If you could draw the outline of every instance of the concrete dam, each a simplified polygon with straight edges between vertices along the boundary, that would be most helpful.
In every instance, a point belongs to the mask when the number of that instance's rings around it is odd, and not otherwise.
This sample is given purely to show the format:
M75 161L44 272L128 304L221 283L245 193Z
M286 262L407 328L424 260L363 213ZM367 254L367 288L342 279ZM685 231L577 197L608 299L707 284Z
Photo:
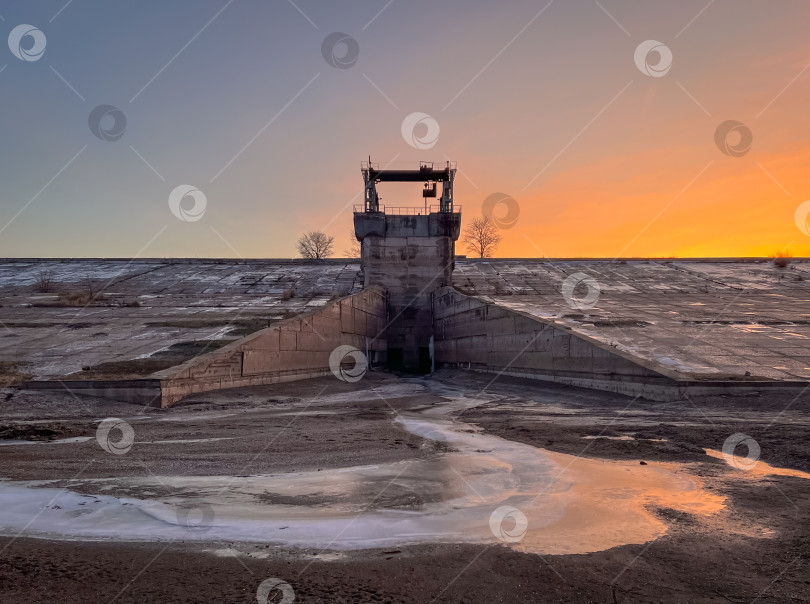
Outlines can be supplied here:
M330 357L339 346L357 350L369 368L425 374L445 367L559 383L657 400L677 400L686 396L803 390L810 376L810 262L801 258L781 266L767 259L470 259L454 253L463 221L451 194L455 165L422 163L417 170L384 170L364 162L365 201L354 213L355 235L361 243L360 260L0 260L0 320L4 331L0 357L4 383L32 389L55 389L165 407L199 392L304 379L331 374ZM379 203L377 182L423 182L424 208L387 208ZM79 306L65 292L89 288L99 292ZM436 196L440 204L427 205Z
M410 352L415 360L433 335L433 368L445 365L655 396L676 394L679 388L792 388L810 379L810 262L796 260L785 270L764 259L629 260L456 259L449 286L437 283L424 310L429 322L403 312L391 340L386 339L386 325L397 312L380 285L365 287L360 262L353 260L302 261L276 260L0 260L0 318L3 335L0 358L5 381L35 388L60 387L61 382L80 391L171 404L159 395L172 385L193 392L252 383L267 383L329 373L328 358L335 346L349 343L366 352L372 368L385 368L389 346L409 340L417 344ZM60 291L77 289L89 275L106 286L104 296L82 310L62 304L60 294L35 292L37 275L50 270ZM578 273L590 275L602 288L592 309L571 309L561 292L566 279Z

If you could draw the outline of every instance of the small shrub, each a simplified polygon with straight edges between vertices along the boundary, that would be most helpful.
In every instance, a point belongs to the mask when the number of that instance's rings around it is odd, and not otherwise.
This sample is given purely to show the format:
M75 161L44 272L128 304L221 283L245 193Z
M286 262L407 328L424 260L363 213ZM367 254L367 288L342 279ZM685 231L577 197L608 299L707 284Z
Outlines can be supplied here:
M37 275L35 283L35 290L40 293L48 293L53 291L54 283L53 284L54 272L52 269L42 271Z
M773 259L773 264L778 268L785 268L791 263L792 259L792 255L790 252L778 251L768 256Z
M142 305L141 304L138 300L134 300L125 305L132 308L138 308Z
M292 289L285 289L282 294L282 300L288 300L294 297L294 290Z

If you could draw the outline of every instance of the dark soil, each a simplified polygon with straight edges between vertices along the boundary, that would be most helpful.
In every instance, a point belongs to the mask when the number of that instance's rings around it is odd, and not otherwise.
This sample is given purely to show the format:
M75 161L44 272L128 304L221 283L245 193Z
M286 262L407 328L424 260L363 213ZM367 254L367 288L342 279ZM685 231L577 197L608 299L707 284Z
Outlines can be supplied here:
M462 419L503 437L566 453L604 458L684 462L684 470L702 477L707 489L726 498L726 509L711 516L697 516L667 508L651 510L670 528L668 534L651 542L582 555L543 556L520 553L504 546L436 545L350 552L281 549L260 544L68 542L9 537L0 539L0 598L3 602L254 603L260 582L274 576L292 585L298 602L448 602L457 603L532 602L601 603L670 602L810 602L810 480L787 476L753 476L703 454L701 447L720 449L728 435L743 431L759 441L764 462L804 470L810 458L808 401L756 397L658 403L515 380L497 380L464 372L436 376L447 384L503 397L462 414ZM143 473L144 463L154 474L234 472L270 441L274 443L249 468L250 473L343 466L441 454L441 450L397 429L390 421L398 410L430 402L430 397L385 396L383 400L358 396L370 388L381 389L407 380L371 374L356 385L317 380L266 387L209 393L172 410L143 410L132 406L104 407L88 400L78 405L73 420L65 414L66 400L49 402L60 419L52 425L80 427L92 435L92 418L105 410L120 416L127 407L139 441L178 437L233 435L241 438L184 447L136 445L124 459L99 458L87 471L96 476ZM90 442L83 444L2 448L4 475L18 478L59 477L97 457L99 449ZM25 420L27 407L40 418L49 405L20 396L7 401L4 408L17 425ZM137 420L140 411L153 417L183 419L178 422ZM632 436L635 440L587 439L583 436ZM211 417L225 409L232 415ZM385 505L402 504L396 497Z

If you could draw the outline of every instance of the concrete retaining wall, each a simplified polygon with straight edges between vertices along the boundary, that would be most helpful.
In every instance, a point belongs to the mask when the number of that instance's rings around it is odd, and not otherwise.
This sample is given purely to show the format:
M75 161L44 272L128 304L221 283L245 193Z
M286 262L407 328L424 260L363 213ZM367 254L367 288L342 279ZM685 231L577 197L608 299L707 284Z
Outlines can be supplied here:
M333 350L340 345L351 345L365 353L371 365L384 363L386 344L383 335L386 324L386 294L382 288L370 287L358 294L329 303L313 312L290 319L254 333L213 352L203 355L184 364L153 375L161 381L161 407L167 407L192 394L219 389L291 381L322 376L330 374L329 359Z
M34 381L25 383L23 388L42 390L67 390L74 393L152 406L168 407L192 394L226 388L276 383L330 375L329 359L332 351L340 345L350 345L365 353L370 366L385 363L386 294L382 288L371 287L355 295L331 302L313 311L278 323L249 335L222 348L200 356L180 365L138 380L71 381Z
M462 294L451 288L443 288L433 295L433 309L435 324L435 359L438 364L451 365L505 375L550 381L632 395L639 395L656 400L675 400L679 395L677 381L640 363L607 345L588 339L561 326Z
M45 390L67 392L74 394L99 397L146 406L156 406L160 404L161 396L161 384L159 379L135 379L133 380L100 380L96 381L82 380L66 380L30 381L23 384L23 388L29 390Z

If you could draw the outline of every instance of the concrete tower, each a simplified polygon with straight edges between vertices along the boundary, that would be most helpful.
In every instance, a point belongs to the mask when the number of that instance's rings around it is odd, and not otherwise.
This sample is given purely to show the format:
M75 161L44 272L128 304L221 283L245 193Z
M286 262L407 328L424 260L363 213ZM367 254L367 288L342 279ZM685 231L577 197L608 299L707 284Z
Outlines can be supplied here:
M433 368L433 324L432 293L438 288L450 285L454 263L455 242L460 234L461 215L453 200L453 182L456 170L454 161L439 165L429 162L421 162L417 170L382 170L370 161L362 163L362 172L365 184L365 206L355 208L354 218L355 234L361 245L361 262L365 286L380 285L388 292L387 357L388 368L425 373ZM379 182L423 182L424 207L387 207L380 205L376 187ZM429 200L437 198L437 185L440 181L443 186L438 206L429 204Z

